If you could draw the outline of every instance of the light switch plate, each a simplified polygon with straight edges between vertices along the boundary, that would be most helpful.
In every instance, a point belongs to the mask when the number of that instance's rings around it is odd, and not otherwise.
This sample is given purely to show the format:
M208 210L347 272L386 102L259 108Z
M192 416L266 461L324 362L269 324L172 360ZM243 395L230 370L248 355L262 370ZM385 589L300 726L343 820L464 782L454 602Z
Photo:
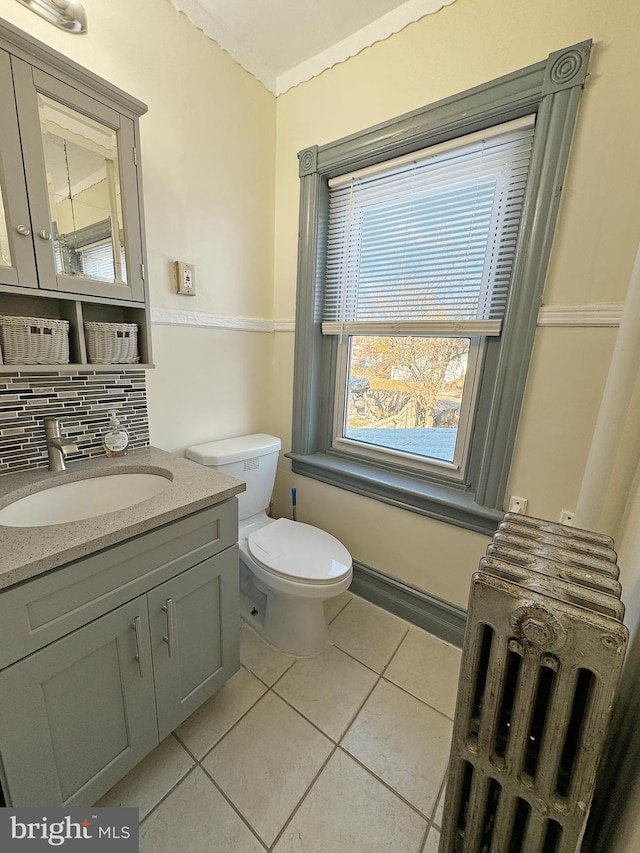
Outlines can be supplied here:
M174 261L172 265L172 271L174 283L177 293L185 295L195 295L195 272L194 265L184 262L178 261Z

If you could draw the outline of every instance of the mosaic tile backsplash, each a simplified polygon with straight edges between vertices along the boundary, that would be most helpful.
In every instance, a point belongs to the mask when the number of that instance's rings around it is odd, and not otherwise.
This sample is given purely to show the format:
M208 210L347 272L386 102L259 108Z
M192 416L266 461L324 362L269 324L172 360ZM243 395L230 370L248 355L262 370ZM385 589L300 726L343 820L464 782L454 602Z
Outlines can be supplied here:
M23 372L0 375L0 474L13 472L34 467L46 467L48 463L43 418L50 416L61 416L61 434L78 444L78 451L66 457L70 460L105 454L102 445L104 434L108 427L109 412L115 410L130 438L130 449L149 445L148 419L145 376L145 371L105 371L80 370L66 374L40 374Z

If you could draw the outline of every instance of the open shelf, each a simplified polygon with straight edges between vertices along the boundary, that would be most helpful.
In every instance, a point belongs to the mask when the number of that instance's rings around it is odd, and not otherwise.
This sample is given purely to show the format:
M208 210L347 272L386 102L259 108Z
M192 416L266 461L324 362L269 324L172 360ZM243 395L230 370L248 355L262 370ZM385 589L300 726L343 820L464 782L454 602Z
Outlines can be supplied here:
M148 315L144 305L123 304L117 301L107 302L69 296L47 294L47 298L42 298L42 294L35 295L18 293L0 292L0 314L65 320L69 321L69 364L7 364L0 361L0 374L19 372L50 373L69 372L81 369L100 371L113 371L149 369L153 367L151 356ZM92 363L88 361L83 322L134 323L138 328L138 347L140 362L135 364L101 363Z

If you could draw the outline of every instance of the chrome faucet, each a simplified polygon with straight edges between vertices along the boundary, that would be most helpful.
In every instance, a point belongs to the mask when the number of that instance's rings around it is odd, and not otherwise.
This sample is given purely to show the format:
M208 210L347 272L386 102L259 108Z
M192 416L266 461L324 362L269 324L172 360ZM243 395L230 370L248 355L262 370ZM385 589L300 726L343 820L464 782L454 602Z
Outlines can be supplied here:
M49 465L49 470L58 472L66 469L65 461L65 457L68 453L77 452L78 448L74 442L63 439L60 432L60 419L57 417L49 417L44 419L44 423Z

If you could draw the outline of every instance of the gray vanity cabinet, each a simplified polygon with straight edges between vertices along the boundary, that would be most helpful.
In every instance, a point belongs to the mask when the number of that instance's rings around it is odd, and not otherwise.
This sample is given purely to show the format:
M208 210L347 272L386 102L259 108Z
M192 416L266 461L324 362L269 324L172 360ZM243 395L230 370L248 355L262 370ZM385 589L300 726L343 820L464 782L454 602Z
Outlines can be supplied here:
M153 664L156 683L159 738L162 740L207 699L217 691L228 678L233 661L225 660L223 650L233 648L236 643L239 628L237 595L238 549L233 548L152 590L148 596ZM219 614L218 619L212 619L210 614Z
M0 669L0 729L0 778L9 806L77 806L93 804L239 669L239 596L236 498L201 510L0 593Z
M149 651L147 604L146 596L142 596L63 638L0 673L0 730L2 734L2 761L13 805L82 805L92 803L141 760L157 743L153 673ZM140 665L135 659L137 651L135 624L139 624L138 641L142 652Z

